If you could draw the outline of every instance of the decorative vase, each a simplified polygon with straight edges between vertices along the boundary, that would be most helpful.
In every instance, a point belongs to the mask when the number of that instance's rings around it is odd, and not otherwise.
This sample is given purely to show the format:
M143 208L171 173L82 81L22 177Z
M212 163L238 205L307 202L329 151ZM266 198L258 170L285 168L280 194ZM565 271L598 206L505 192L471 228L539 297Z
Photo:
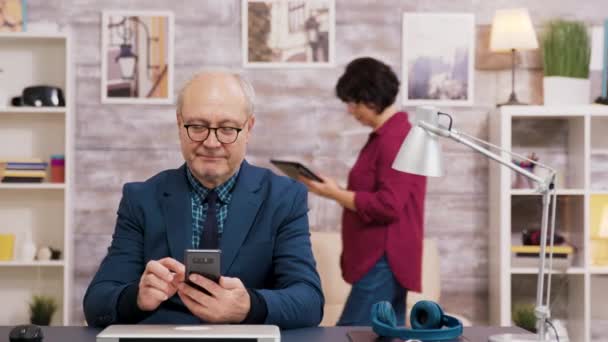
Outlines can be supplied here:
M34 260L37 252L36 244L34 242L32 238L31 233L27 232L22 247L21 260L23 261L30 262Z
M543 80L544 105L571 105L586 104L590 103L590 83L589 79L555 76L548 77L544 77Z

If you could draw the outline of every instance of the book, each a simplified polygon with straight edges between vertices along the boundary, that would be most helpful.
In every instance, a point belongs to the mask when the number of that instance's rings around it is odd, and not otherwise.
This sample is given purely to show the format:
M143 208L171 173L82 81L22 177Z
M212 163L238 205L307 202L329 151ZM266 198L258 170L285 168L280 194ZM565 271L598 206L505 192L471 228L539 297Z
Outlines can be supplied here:
M2 183L41 183L43 179L44 178L34 177L5 177L3 178L2 179Z
M25 170L4 170L3 175L5 177L16 177L37 178L44 178L46 177L46 173L45 171Z
M513 253L534 254L538 255L540 252L540 246L532 245L514 245L516 246L511 246L511 250ZM546 246L545 252L548 253L553 252L554 256L558 254L570 254L574 253L574 249L572 246L564 245L558 246L553 246L552 250L550 246Z
M46 169L48 165L47 163L21 163L9 162L5 164L5 169L8 170L46 170Z
M14 255L14 251L15 235L13 234L0 234L0 261L9 261L13 260Z
M38 158L3 158L5 159L0 159L0 163L41 163L43 162L42 159Z

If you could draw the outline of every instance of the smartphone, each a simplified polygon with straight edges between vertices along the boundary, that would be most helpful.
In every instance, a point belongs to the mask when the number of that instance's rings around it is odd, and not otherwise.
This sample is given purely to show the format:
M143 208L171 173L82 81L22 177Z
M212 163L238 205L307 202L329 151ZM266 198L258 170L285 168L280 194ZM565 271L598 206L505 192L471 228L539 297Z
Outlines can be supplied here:
M217 283L221 275L220 273L221 261L221 250L217 249L187 249L185 252L186 282L189 285L205 293L210 294L205 289L193 283L189 280L189 276L194 273L201 275Z
M279 160L271 159L270 162L291 178L297 179L297 176L300 175L315 181L319 182L323 182L323 180L308 168L299 162L295 161Z

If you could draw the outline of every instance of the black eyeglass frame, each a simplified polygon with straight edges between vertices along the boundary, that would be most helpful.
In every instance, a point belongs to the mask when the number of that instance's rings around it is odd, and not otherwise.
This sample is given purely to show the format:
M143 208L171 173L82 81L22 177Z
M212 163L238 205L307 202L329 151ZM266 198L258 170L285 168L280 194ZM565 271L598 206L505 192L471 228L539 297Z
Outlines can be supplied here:
M237 141L241 131L242 131L249 120L249 117L245 122L242 128L228 126L212 127L204 125L198 124L184 124L183 126L186 130L188 136L191 141L200 143L207 140L212 130L214 131L216 138L220 143L225 144L231 144ZM222 141L217 133L218 129L231 129L236 131L235 139L229 142ZM194 127L205 128L207 129L207 133L202 140L196 140L192 138L190 131L190 127Z

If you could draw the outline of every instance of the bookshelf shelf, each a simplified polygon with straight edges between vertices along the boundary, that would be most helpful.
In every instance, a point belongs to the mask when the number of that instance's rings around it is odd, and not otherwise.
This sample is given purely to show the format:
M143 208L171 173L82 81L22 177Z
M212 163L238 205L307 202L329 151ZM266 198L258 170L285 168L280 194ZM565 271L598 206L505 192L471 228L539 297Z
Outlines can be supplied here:
M538 268L534 267L514 267L512 268L511 269L511 273L514 274L530 274L537 275L538 273ZM582 267L569 267L565 272L562 270L554 270L553 269L552 274L578 274L582 275L585 274L585 269Z
M66 190L66 183L0 183L0 190Z
M4 261L0 262L0 267L64 267L66 263L62 260L54 260L50 261L34 261L30 262L14 261Z
M66 107L0 107L0 115L24 114L60 114L62 115L66 113Z

